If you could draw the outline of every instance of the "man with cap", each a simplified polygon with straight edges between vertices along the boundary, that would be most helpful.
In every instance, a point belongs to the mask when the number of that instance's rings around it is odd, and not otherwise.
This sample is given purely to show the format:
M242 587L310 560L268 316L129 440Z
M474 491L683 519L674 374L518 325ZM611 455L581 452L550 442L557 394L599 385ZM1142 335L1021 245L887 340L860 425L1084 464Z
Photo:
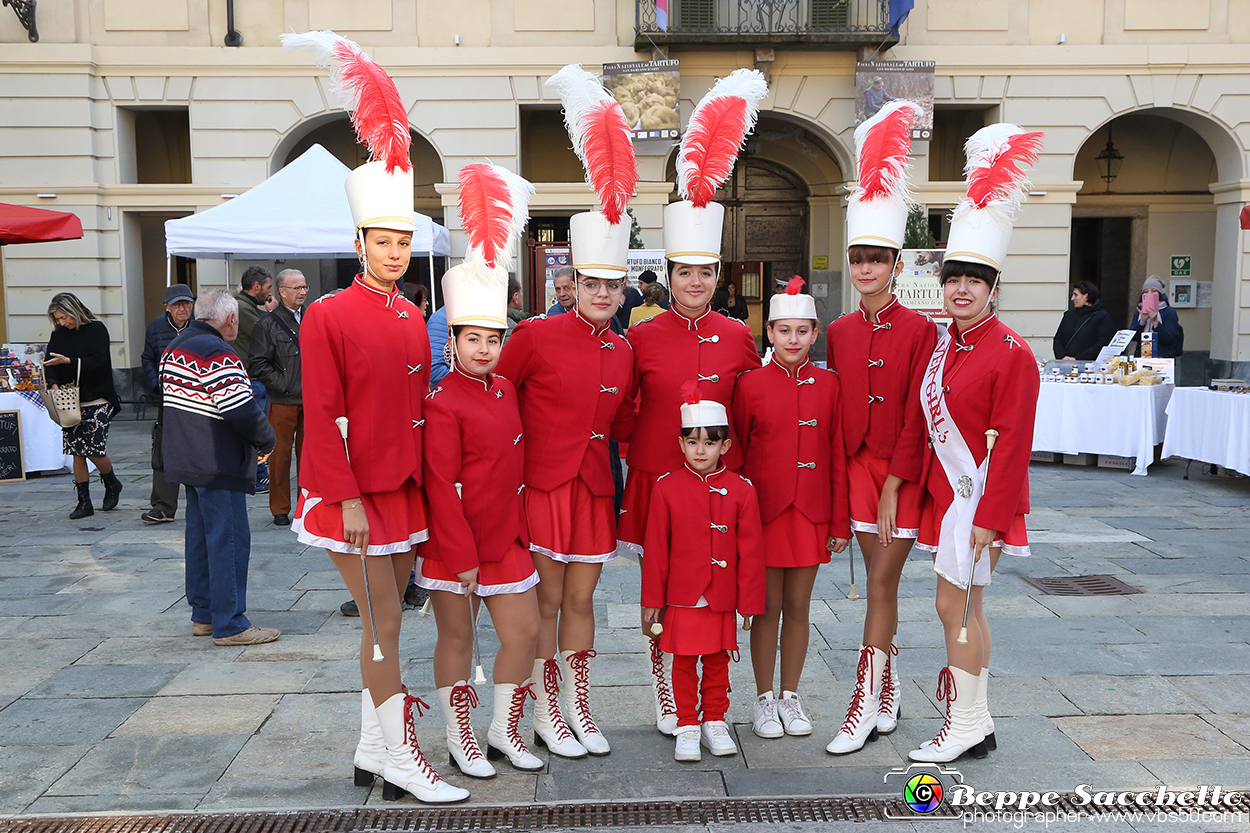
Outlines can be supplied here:
M177 510L179 486L166 480L164 474L162 440L163 410L159 370L160 361L167 347L186 327L192 316L194 296L186 284L174 284L165 289L164 302L165 312L147 326L141 360L147 387L157 398L157 419L152 430L151 462L153 471L153 484L150 499L150 508L141 514L141 520L150 524L173 522Z

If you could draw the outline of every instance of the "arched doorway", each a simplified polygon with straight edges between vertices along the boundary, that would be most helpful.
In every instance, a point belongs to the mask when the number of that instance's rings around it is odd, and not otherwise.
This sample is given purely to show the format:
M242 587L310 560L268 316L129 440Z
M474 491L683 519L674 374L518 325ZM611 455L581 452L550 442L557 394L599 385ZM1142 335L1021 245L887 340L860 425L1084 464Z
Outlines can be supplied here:
M1202 292L1195 285L1184 299L1171 298L1185 331L1185 366L1199 376L1212 345L1212 298L1217 274L1217 207L1210 187L1221 178L1217 156L1204 136L1163 108L1121 115L1095 131L1076 154L1073 179L1084 181L1073 208L1069 283L1087 279L1100 288L1103 304L1119 328L1129 327L1144 279L1158 274L1165 282L1201 282ZM1117 176L1109 183L1104 180L1097 158L1110 141L1123 157ZM1186 266L1174 266L1173 257L1182 257Z

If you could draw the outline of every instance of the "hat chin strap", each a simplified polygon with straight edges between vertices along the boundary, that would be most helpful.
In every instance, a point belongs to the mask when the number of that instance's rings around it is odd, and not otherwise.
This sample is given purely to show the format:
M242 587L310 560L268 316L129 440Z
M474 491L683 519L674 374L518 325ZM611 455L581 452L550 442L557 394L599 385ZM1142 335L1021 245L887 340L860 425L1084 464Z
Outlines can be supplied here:
M363 271L366 276L372 275L379 283L386 283L378 275L371 270L368 263L366 246L365 241L364 229L362 228L357 230L357 238L360 243L362 254L360 258L361 264Z

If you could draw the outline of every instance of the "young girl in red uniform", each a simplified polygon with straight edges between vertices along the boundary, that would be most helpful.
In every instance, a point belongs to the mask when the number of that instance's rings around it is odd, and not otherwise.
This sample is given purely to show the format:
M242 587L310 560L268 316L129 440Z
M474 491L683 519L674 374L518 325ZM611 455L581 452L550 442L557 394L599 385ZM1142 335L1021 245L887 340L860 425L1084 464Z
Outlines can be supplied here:
M936 604L944 628L948 664L939 675L937 697L946 701L946 720L936 736L908 755L914 761L949 762L967 752L979 758L997 746L986 697L991 637L981 600L1000 552L1021 556L1029 555L1025 516L1029 512L1028 473L1037 400L1040 384L1035 357L1023 339L999 321L992 307L1010 239L1014 214L1027 186L1023 168L1036 161L1043 135L998 123L978 131L968 140L968 194L955 210L941 274L945 307L953 322L928 363L922 388L930 451L926 457L928 498L922 516L919 546L935 553L934 570L938 574Z
M554 754L565 757L609 754L610 745L592 717L589 697L595 633L593 596L604 563L616 557L615 489L610 467L609 440L627 438L633 419L633 404L627 397L633 374L629 344L608 328L624 293L630 223L624 211L637 179L629 128L620 106L592 75L571 64L547 82L564 100L571 137L599 195L603 211L577 213L570 221L576 300L571 314L518 323L508 340L498 370L516 386L525 433L525 505L534 563L541 578L537 593L541 619L533 677L539 689L535 713L536 738ZM590 162L588 144L599 154Z
M701 743L716 757L738 752L725 716L729 706L728 654L737 650L735 610L747 616L765 612L764 573L758 496L750 481L729 471L720 459L731 445L728 414L721 402L701 400L695 383L689 382L685 393L688 402L681 406L680 448L686 461L683 466L658 478L652 491L643 564L642 615L644 630L652 633L664 613L658 647L673 657L673 688L678 720L674 758L679 761L699 761ZM697 665L702 663L703 678L700 684Z
M530 679L538 632L537 575L529 552L522 492L524 454L521 419L516 394L509 381L491 373L497 363L507 322L507 258L492 249L494 239L508 239L505 251L514 243L526 220L526 204L516 202L533 191L529 184L500 168L478 164L462 167L459 177L462 224L470 240L465 263L446 272L442 280L448 322L453 338L451 370L425 400L425 484L431 512L431 539L421 547L421 574L416 583L429 590L438 628L433 673L447 724L447 741L452 762L466 775L487 779L497 774L487 759L507 758L515 768L530 771L542 768L543 762L528 751L518 729L526 697L533 697ZM494 710L484 758L473 731L469 714L479 697L469 681L479 602L484 600L501 644L493 664ZM470 209L488 202L508 208L486 219Z
M738 373L761 365L753 334L743 323L710 310L720 271L720 252L724 207L711 200L719 186L730 177L738 148L754 124L759 101L767 94L767 83L759 71L739 69L717 83L694 109L678 155L678 190L683 199L664 207L664 225L671 309L629 329L634 355L634 387L631 396L638 404L637 422L628 450L628 474L617 536L624 547L643 555L651 491L658 477L681 466L682 458L670 439L677 430L682 384L695 379L702 397L731 406ZM653 641L650 645L657 728L670 735L678 722L668 679L668 658ZM729 447L724 462L731 472L740 469L743 459L737 447Z
M849 275L862 300L859 309L832 322L827 333L828 367L837 371L843 390L842 426L849 474L851 523L868 571L867 607L855 684L844 722L826 750L835 755L859 750L867 740L895 731L901 703L895 635L898 619L898 583L918 530L923 499L921 476L925 431L919 401L920 379L936 338L936 325L920 314L902 306L891 289L902 265L898 257L902 247L910 203L907 176L911 124L920 111L916 103L893 101L856 130L860 182L848 205Z
M394 286L408 268L413 230L413 182L407 126L374 115L401 104L391 79L352 42L326 31L282 36L284 47L313 50L320 64L332 66L333 87L345 97L356 129L375 159L352 172L345 183L363 271L347 289L311 304L302 321L301 340L304 368L305 441L300 476L301 491L292 528L302 543L325 547L362 613L361 670L363 684L360 740L355 755L356 785L367 786L379 775L385 779L383 798L393 800L406 791L424 803L448 803L467 799L468 792L442 781L416 745L413 713L429 706L402 691L398 648L403 596L414 564L413 546L428 537L422 466L423 401L428 388L430 349L422 314Z
M845 457L842 438L840 389L837 374L812 365L807 356L819 333L814 300L801 292L802 278L791 279L786 293L772 296L767 330L774 349L770 363L739 376L733 402L733 424L747 459L742 470L758 490L763 530L767 593L765 614L754 618L751 633L751 656L758 696L754 707L752 729L761 738L811 734L812 726L796 693L810 638L808 611L818 567L830 561L830 552L844 552L850 540ZM781 700L774 698L773 686L780 623Z

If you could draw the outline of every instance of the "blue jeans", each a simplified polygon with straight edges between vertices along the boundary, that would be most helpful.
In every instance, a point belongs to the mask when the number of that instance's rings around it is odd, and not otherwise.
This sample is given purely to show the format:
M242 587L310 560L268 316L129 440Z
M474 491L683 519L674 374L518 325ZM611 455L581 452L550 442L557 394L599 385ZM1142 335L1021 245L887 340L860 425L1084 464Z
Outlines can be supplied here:
M187 485L186 491L185 566L185 591L192 610L192 621L199 624L212 623L214 638L226 638L248 629L252 625L245 615L247 578L250 553L250 535L246 507L246 495L242 492L198 488Z
M251 380L250 384L255 402L260 408L263 413L267 415L269 411L269 399L266 388L261 382ZM268 463L262 463L257 465L256 485L259 490L263 482L269 480L269 470Z

